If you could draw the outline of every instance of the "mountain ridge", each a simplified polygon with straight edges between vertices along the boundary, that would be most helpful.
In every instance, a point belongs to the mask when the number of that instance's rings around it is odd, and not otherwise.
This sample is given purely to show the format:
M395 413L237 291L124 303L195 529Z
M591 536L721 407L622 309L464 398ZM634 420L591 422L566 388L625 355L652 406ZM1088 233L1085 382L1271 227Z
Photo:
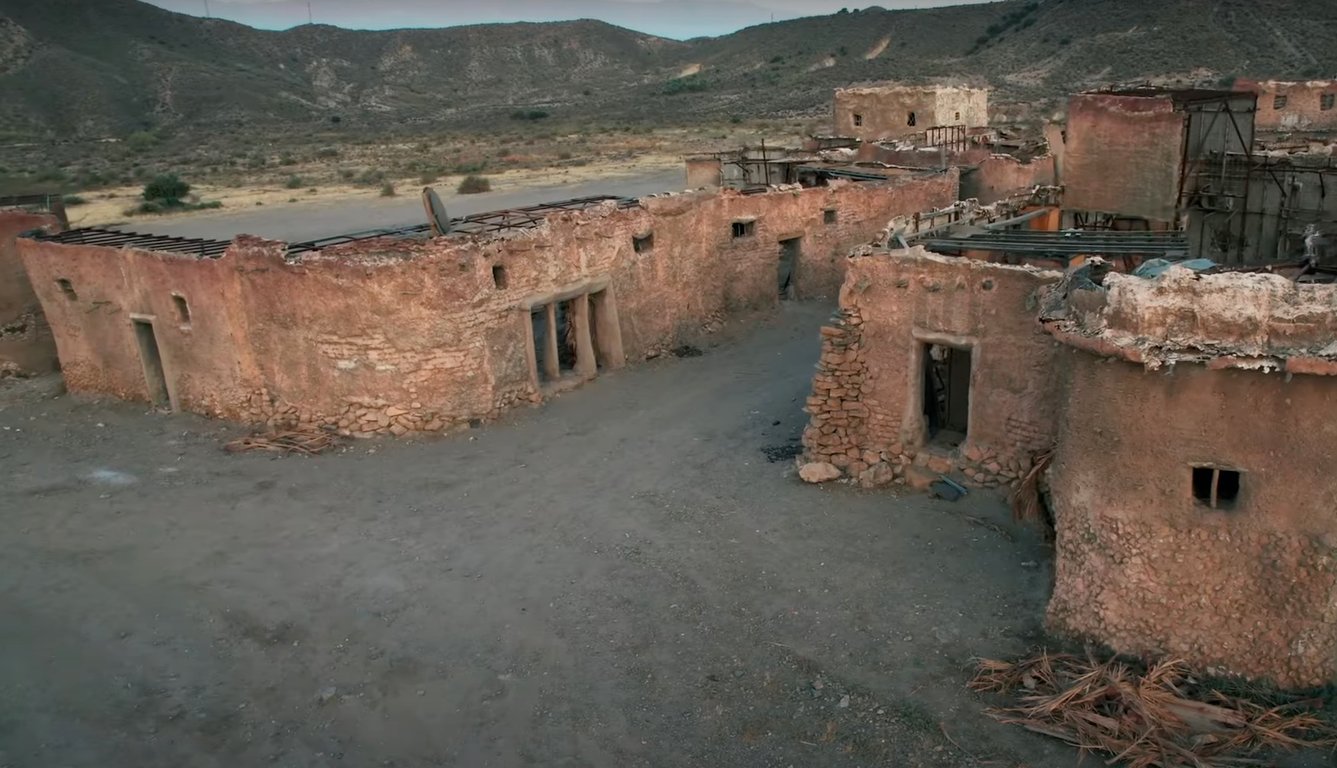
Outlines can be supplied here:
M1045 102L1068 92L1109 82L1165 78L1201 82L1226 81L1235 76L1294 78L1337 77L1337 49L1322 42L1337 38L1337 3L1316 4L1300 0L1119 0L1022 0L910 10L871 9L757 25L722 37L676 41L589 20L370 31L311 24L275 32L175 13L135 0L0 0L0 134L13 140L105 137L168 126L238 131L340 124L376 129L437 124L480 128L522 109L561 118L666 121L821 113L836 86L883 80L967 82L996 88L998 101Z

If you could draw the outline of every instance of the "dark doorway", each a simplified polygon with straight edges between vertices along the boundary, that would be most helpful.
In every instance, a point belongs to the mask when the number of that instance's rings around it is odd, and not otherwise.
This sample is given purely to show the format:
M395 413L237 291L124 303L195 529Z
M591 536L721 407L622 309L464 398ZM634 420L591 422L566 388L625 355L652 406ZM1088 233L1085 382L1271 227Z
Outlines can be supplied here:
M152 321L132 320L144 371L149 399L152 404L159 407L170 407L170 399L161 355Z
M924 361L924 380L923 403L927 437L930 443L953 448L964 442L968 430L970 401L971 351L944 345L926 344L923 351Z
M780 241L780 249L778 261L778 283L779 297L783 300L795 299L795 272L801 250L801 238L793 238Z
M565 374L575 369L578 358L578 323L573 300L557 302L556 307L557 351L558 368L561 374Z
M535 354L536 369L540 383L550 381L554 376L554 360L550 356L549 341L548 304L531 309L531 321Z

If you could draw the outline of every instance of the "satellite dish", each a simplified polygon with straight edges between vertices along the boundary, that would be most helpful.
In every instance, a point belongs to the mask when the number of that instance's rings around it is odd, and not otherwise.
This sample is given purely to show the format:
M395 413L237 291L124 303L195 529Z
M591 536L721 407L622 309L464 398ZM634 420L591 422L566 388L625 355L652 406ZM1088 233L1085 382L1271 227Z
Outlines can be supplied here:
M432 187L428 186L422 190L422 200L429 224L432 230L433 236L440 236L451 232L451 222L446 208L439 196Z

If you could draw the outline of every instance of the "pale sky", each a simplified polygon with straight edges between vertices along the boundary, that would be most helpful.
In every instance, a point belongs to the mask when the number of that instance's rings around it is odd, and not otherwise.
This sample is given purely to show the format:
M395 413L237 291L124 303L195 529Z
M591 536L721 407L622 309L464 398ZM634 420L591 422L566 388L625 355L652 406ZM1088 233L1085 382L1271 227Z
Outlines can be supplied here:
M594 18L635 30L677 39L725 34L747 26L805 16L834 13L845 7L850 9L870 7L869 3L852 3L846 0L486 0L310 0L311 18L316 22L351 28L380 29L407 27L438 27L492 22L545 21ZM308 0L145 0L169 10L203 16L207 8L210 15L264 28L283 29L308 22ZM983 0L884 0L876 4L886 8L914 8L978 2Z

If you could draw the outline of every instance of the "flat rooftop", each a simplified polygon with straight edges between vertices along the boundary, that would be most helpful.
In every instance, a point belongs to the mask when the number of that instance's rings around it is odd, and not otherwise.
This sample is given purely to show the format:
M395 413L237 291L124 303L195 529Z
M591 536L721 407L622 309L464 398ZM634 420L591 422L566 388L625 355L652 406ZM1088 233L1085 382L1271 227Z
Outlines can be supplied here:
M80 228L49 235L37 235L34 239L61 244L84 245L114 248L128 248L175 253L203 258L220 258L231 244L230 240L168 236L106 228ZM526 207L503 209L450 219L450 231L444 236L469 235L485 235L538 226L547 216L557 213L583 210L610 202L621 208L634 207L638 202L636 198L609 196L591 196L549 202ZM406 227L363 230L289 244L288 255L292 256L344 244L379 238L428 238L431 233L431 224L423 223Z

